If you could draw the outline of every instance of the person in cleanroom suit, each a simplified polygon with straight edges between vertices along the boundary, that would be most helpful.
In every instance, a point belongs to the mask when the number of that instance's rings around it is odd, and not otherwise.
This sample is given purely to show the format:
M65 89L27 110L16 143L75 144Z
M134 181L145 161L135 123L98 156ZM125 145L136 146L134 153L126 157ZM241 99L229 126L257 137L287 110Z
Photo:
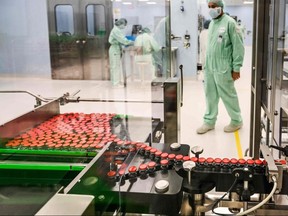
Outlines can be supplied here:
M134 43L134 47L136 48L136 52L135 61L136 65L139 65L140 75L143 82L145 76L144 73L150 77L150 80L154 78L155 78L156 64L155 59L154 59L152 54L156 52L159 52L161 48L156 41L151 35L151 31L149 28L145 27L140 31L140 35L137 36Z
M218 106L220 97L231 119L229 124L224 128L224 132L234 132L241 128L243 124L241 114L237 93L233 82L240 78L240 68L242 67L244 56L244 48L242 34L235 20L223 12L224 4L223 0L208 0L209 13L212 19L212 20L209 26L207 50L206 51L206 58L204 68L204 84L206 100L206 110L204 116L204 124L196 130L198 134L203 134L215 128L218 112Z
M111 46L110 45L109 52L110 73L110 75L111 81L113 86L118 86L120 85L121 75L122 64L121 63L122 50L122 46L128 46L133 44L133 41L128 40L125 36L121 30L125 28L127 24L127 20L123 18L121 18L115 22L115 25L110 33L109 38L108 40Z

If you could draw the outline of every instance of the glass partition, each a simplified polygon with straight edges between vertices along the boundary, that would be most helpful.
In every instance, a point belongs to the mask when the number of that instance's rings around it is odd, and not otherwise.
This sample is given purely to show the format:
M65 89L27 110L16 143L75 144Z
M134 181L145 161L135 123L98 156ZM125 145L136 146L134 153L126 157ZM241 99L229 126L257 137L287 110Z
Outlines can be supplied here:
M4 1L0 5L1 18L0 25L4 27L4 20L7 20L7 28L1 28L0 75L0 99L4 104L0 118L0 153L2 164L0 183L3 188L10 187L8 197L12 200L17 200L17 193L23 185L29 185L25 190L26 198L33 197L44 191L49 191L39 203L32 201L32 214L55 193L63 186L67 185L91 160L106 144L112 142L119 145L135 143L165 142L162 134L164 130L164 102L163 83L171 76L170 67L170 2L166 0L142 1L75 0L34 0L32 4L24 5L16 0ZM174 88L167 97L174 103L175 90L180 88ZM8 210L11 216L17 203ZM13 182L5 176L13 176ZM1 195L5 193L0 189ZM17 7L21 13L17 13Z

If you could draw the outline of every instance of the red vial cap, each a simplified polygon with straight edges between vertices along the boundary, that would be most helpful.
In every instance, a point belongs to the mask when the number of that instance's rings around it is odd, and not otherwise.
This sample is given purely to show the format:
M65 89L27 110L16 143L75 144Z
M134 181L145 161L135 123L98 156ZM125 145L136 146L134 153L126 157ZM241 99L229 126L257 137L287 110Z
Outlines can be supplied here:
M125 143L123 141L119 141L118 140L117 145L123 145Z
M74 147L76 148L81 148L82 146L82 144L79 144Z
M214 162L214 159L210 157L206 159L206 162L210 164Z
M167 158L168 157L168 153L162 153L161 156L161 158Z
M153 147L147 146L145 149L145 151L150 151L152 148Z
M254 164L254 160L250 159L248 159L247 162L247 164L252 165Z
M143 171L147 169L147 165L146 164L142 164L139 166L139 170Z
M157 151L157 149L155 148L151 148L150 151L150 153L156 153Z
M230 162L230 159L226 158L223 158L222 163L227 164Z
M141 149L145 149L147 146L148 145L142 144L140 147Z
M257 165L262 165L263 163L261 160L257 159L255 161L256 166Z
M151 160L148 164L148 168L154 168L156 166L156 162L152 161Z
M240 159L238 160L239 164L246 164L246 160L244 159Z
M161 160L160 163L162 165L168 165L168 160L164 159L165 160Z
M119 176L121 176L125 174L125 170L123 169L118 172Z
M238 160L234 158L233 157L230 161L231 164L237 164L238 162Z
M206 160L206 158L202 157L201 156L198 160L199 163L204 163Z
M183 155L180 154L176 156L175 158L177 161L183 160ZM190 158L188 157L188 158ZM189 159L188 160L189 160Z
M109 171L107 174L108 177L112 177L116 176L116 172L114 171Z
M190 157L188 156L184 156L183 159L183 161L189 161L190 159Z
M140 143L137 143L136 146L138 148L139 148L144 144Z
M129 167L128 171L129 173L133 173L137 171L137 167L136 166L133 166Z
M98 144L94 147L97 149L102 149L104 145L105 144Z
M176 155L174 154L169 154L168 157L168 159L172 160L175 159Z
M214 161L216 163L221 163L222 161L223 160L219 158L215 158Z
M197 157L193 157L192 156L191 161L196 162L198 161L198 158Z
M155 156L159 156L163 153L160 151L156 151L155 154Z

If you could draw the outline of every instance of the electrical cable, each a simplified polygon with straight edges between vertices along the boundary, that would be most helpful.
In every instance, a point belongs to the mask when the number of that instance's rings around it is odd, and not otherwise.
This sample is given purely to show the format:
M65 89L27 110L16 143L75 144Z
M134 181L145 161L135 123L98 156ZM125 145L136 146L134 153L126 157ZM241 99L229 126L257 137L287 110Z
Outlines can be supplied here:
M222 200L223 200L224 197L229 193L230 193L230 192L236 184L238 179L238 177L236 177L233 183L226 193L213 204L212 208L212 212L217 215L221 215L224 216L222 215L229 216L227 215L231 216L235 214L221 214L214 211L218 203Z
M248 214L256 210L266 203L268 200L269 202L269 200L275 192L277 188L277 178L274 176L272 176L272 179L274 183L273 187L270 193L264 200L253 207L237 214L237 216L240 216Z

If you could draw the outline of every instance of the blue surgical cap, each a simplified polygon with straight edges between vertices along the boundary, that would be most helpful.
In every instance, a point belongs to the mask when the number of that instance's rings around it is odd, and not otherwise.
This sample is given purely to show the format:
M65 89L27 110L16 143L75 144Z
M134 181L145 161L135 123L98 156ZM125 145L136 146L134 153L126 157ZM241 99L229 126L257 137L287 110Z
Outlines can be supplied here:
M209 2L217 4L218 6L223 8L224 6L224 1L222 0L208 0L208 3L211 3Z

